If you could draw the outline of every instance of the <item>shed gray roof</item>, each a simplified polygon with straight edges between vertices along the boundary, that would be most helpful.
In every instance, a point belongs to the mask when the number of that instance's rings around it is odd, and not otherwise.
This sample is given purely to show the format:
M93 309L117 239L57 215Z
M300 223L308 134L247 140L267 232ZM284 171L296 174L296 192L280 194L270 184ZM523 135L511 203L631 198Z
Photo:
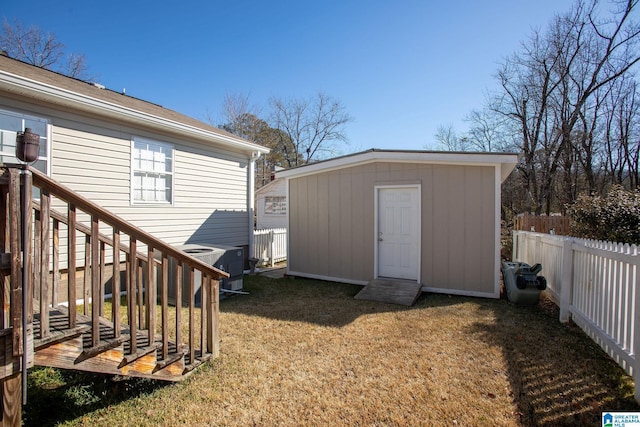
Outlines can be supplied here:
M422 150L393 150L372 148L368 150L321 161L277 172L276 178L289 178L314 174L368 163L377 162L419 163L430 164L469 165L487 166L491 165L500 167L501 178L503 182L515 167L519 160L519 155L515 153L477 152L426 151Z

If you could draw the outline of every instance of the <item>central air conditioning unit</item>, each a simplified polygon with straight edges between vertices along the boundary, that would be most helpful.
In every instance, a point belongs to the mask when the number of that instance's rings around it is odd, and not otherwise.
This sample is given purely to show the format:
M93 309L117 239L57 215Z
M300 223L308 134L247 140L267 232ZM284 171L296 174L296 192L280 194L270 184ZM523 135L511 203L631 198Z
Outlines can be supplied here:
M216 248L224 251L224 254L212 265L222 271L224 271L231 276L220 281L220 286L221 290L239 291L243 289L244 258L244 252L243 248L230 246L215 246Z
M244 253L242 248L237 247L202 244L184 244L176 248L195 258L222 271L229 273L230 277L220 280L220 290L223 291L224 289L236 291L243 289L243 281ZM170 304L176 304L176 260L171 257L168 268L168 298ZM189 267L183 265L182 292L182 305L188 305L190 300L189 289ZM194 270L194 297L196 306L201 306L201 292L202 276L199 270ZM159 296L161 291L159 287L158 294ZM162 286L159 282L158 287Z

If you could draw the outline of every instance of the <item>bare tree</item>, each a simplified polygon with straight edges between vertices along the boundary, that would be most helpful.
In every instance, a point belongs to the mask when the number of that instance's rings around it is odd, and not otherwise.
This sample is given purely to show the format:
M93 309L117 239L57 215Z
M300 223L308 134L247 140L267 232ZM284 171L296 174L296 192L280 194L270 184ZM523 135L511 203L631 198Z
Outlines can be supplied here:
M319 92L315 97L307 99L289 99L285 100L275 97L270 100L272 126L281 131L277 149L281 151L288 167L298 166L336 154L339 150L338 142L347 143L345 127L352 119L341 102Z
M492 102L490 108L518 129L520 135L518 147L523 156L523 162L518 170L523 176L524 191L529 195L527 201L533 200L535 206L527 206L527 210L534 209L539 214L550 191L552 182L544 179L553 176L551 172L557 168L558 139L553 130L553 113L550 108L550 97L560 83L560 79L554 76L554 69L558 60L557 54L558 50L548 44L544 35L536 31L527 44L523 44L523 52L515 54L508 58L497 76L501 86L501 90Z
M581 178L586 182L587 191L591 193L603 189L599 177L605 165L601 160L601 153L604 149L602 130L605 124L605 111L607 98L615 86L610 84L596 91L591 99L579 113L579 119L572 134L571 146L568 151L573 151L580 167L575 167L572 172L571 187L567 194L569 203L577 199Z
M466 152L468 151L483 152L515 150L511 141L512 137L509 132L509 128L505 124L505 120L498 114L488 108L480 110L473 110L465 117L465 121L471 125L466 133L458 134L452 124L442 125L437 128L434 138L437 143L436 148L447 151ZM425 145L425 149L430 149L431 145Z
M632 12L637 6L638 0L618 0L610 2L615 8L612 15L606 19L599 18L597 14L599 2L595 0L585 7L580 1L574 15L565 17L561 29L571 36L573 51L570 56L563 56L559 71L564 77L558 96L564 108L560 118L561 146L565 160L574 156L580 162L586 179L588 192L593 192L596 187L594 156L599 142L593 137L595 132L603 100L612 88L615 81L623 78L635 64L640 61L640 27L631 20ZM577 194L575 179L571 179L571 163L565 163L563 169L564 181L562 205L575 201ZM587 116L591 110L591 118Z
M249 95L234 93L228 93L225 97L223 103L223 123L219 127L233 134L271 149L269 153L263 156L256 164L255 184L257 189L269 182L276 167L283 167L288 166L280 146L288 147L291 152L292 145L288 137L279 130L272 127L263 119L258 116L261 109L250 104Z
M459 136L452 124L447 125L442 125L438 127L434 137L440 148L446 151L454 151L459 152L466 151L470 151L470 147L468 143L468 138L464 136Z
M582 186L592 191L597 187L597 177L602 168L596 162L600 152L603 103L614 83L632 72L633 67L640 62L640 27L630 19L639 0L611 0L614 10L603 20L596 14L601 8L597 0L587 2L579 0L570 12L555 17L546 32L534 32L533 37L523 45L521 50L506 60L498 75L501 89L491 103L491 108L521 130L518 147L523 154L523 163L519 169L526 191L531 194L536 213L549 212L553 203L561 208L574 200Z
M472 150L482 152L502 151L509 150L511 144L507 135L508 128L504 124L504 118L500 115L489 109L474 110L465 117L465 121L470 124L467 139Z
M640 189L640 113L638 109L640 102L640 95L637 90L638 83L634 80L633 83L625 93L624 100L620 108L620 112L618 116L619 144L621 147L620 151L624 154L624 164L628 173L628 187L633 190Z
M0 50L5 52L10 57L43 68L59 72L74 78L89 79L85 56L81 54L65 54L65 45L57 39L54 33L45 33L37 26L24 27L20 21L14 21L13 26L5 18L0 35Z
M88 67L86 63L86 58L84 54L80 54L70 53L69 55L68 53L65 67L61 68L60 72L68 76L84 80L95 80L95 77L88 73Z
M640 112L638 108L640 101L640 95L637 90L638 82L632 79L621 79L616 85L615 89L609 92L604 109L604 129L602 137L604 142L602 163L611 184L625 184L632 190L640 188Z
M249 98L249 94L233 93L227 93L223 101L223 123L222 128L236 135L257 143L264 143L264 141L259 141L259 136L266 124L264 121L259 118L260 112L260 108L250 104Z

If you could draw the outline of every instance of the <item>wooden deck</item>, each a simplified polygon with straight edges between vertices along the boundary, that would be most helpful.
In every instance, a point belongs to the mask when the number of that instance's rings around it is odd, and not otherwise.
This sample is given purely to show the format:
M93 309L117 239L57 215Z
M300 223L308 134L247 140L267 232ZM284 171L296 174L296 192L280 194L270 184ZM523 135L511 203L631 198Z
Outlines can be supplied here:
M410 281L394 279L375 279L367 284L355 297L356 299L380 302L400 305L411 306L413 305L421 293L422 285L414 281Z

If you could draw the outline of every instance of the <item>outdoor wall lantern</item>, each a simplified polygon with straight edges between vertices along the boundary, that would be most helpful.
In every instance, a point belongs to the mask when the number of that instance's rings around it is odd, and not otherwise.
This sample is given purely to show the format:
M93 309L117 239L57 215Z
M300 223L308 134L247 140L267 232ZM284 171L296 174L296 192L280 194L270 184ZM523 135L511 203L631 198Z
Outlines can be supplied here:
M33 163L38 160L40 136L37 134L32 132L30 128L26 128L23 132L18 132L16 138L16 157L20 160L27 163Z

